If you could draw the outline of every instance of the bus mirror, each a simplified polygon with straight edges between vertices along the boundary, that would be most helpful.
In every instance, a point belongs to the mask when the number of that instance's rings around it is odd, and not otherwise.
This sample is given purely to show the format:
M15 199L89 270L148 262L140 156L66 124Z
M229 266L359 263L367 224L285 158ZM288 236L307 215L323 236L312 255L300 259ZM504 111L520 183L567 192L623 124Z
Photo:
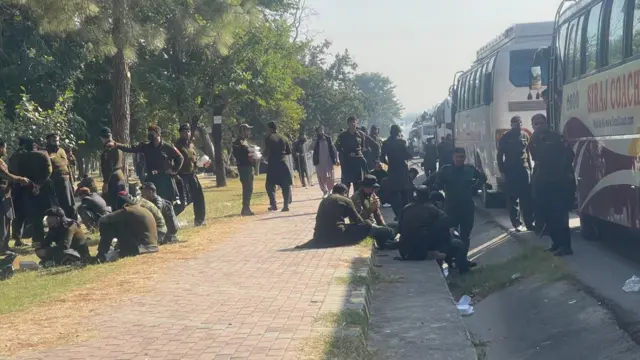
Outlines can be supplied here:
M539 66L535 66L531 68L530 81L530 89L533 90L540 90L542 86L542 78L541 67Z

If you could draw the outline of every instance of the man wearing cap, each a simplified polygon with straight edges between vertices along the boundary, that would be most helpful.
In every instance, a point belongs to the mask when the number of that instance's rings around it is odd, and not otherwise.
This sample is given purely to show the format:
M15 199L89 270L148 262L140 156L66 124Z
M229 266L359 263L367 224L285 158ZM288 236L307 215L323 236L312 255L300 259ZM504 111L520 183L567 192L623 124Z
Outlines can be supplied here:
M292 154L290 143L285 137L277 133L277 126L275 122L271 121L268 125L269 134L266 139L264 152L268 162L266 182L266 189L270 203L269 211L277 211L277 204L275 196L276 184L282 189L283 199L283 212L289 211L289 205L291 198L292 175L286 161L286 156Z
M34 140L27 138L20 138L20 144L23 150L12 157L10 169L11 173L27 178L32 182L29 186L25 188L23 200L25 207L26 221L33 227L33 245L36 245L44 240L45 232L43 222L44 212L57 204L56 194L51 181L52 168L51 159L47 153L38 150ZM22 234L22 224L19 224L20 228L14 227L14 230L20 230L13 234L15 239L19 238Z
M254 215L250 207L251 199L253 191L254 171L253 173L254 160L251 156L249 149L250 146L248 140L250 136L252 127L247 124L241 124L239 128L238 135L232 145L233 156L235 158L238 169L240 180L242 184L242 206L241 215L246 216L250 216Z
M94 193L98 194L99 192L95 180L87 174L85 173L86 174L82 174L81 179L77 185L76 189L76 193L77 195L79 189L82 188L87 188L92 193Z
M530 137L522 129L522 119L518 116L514 116L511 120L511 129L500 138L497 151L497 163L507 195L507 206L509 213L511 222L515 230L519 232L524 230L522 221L523 219L527 230L534 231L534 216L530 177L531 173L531 162L529 150Z
M121 209L104 216L99 223L100 229L100 241L98 247L97 259L101 262L107 262L106 254L109 253L113 239L117 239L117 248L120 257L141 255L140 254L157 252L158 237L156 225L153 215L147 210L136 204L134 199L127 193L123 191L119 193L119 202L118 207Z
M179 229L178 221L172 205L166 200L158 196L156 188L154 184L149 182L142 185L141 192L142 197L152 203L156 208L160 210L163 219L166 226L166 235L161 236L161 231L158 232L159 240L160 245L164 244L177 242L177 238L176 236Z
M85 187L83 187L78 189L78 194L81 200L81 203L78 208L78 213L83 223L88 230L93 231L98 229L98 222L103 216L110 213L111 211L103 197L96 193Z
M125 187L125 181L124 172L125 160L123 152L116 147L116 144L113 140L111 131L107 126L101 129L99 136L104 147L100 157L100 167L103 180L102 196L104 197L108 205L114 210L118 202L118 194L121 189Z
M392 206L395 216L399 217L401 211L410 201L413 184L409 176L409 169L407 161L413 157L408 150L406 141L401 136L401 128L397 125L392 125L390 129L390 136L383 142L381 154L381 161L388 165L388 177L386 181L385 192Z
M65 150L60 147L60 139L58 134L52 133L46 136L47 145L46 150L51 160L52 166L52 173L51 178L57 199L58 205L64 210L67 217L71 219L77 219L73 186L71 181L69 163Z
M148 141L140 143L132 147L121 144L117 144L117 148L127 153L140 153L144 154L147 172L146 181L154 183L157 189L158 195L169 201L173 204L177 199L178 195L174 177L178 172L182 166L184 159L179 150L173 145L162 140L160 127L154 125L148 128Z
M89 249L87 244L85 235L77 221L66 217L65 213L61 207L54 207L45 211L46 220L49 230L43 242L34 250L43 263L50 261L54 261L56 265L65 265L72 262L83 261L87 262L90 258ZM53 243L57 246L52 247Z
M335 146L340 155L341 167L341 182L346 185L348 189L353 185L354 191L358 190L359 185L367 171L367 167L363 152L367 143L366 134L361 131L357 128L357 120L354 116L350 116L347 120L348 129L338 135Z
M180 191L184 194L181 198L180 204L176 206L175 212L178 216L189 204L193 203L194 211L194 226L202 226L205 222L206 208L203 190L196 174L197 166L197 155L192 140L191 128L189 124L182 124L180 127L180 138L176 141L175 146L180 152L184 159L182 166L178 172L179 178L179 182L183 186L178 186Z
M395 228L397 224L387 224L384 219L380 211L381 204L376 192L380 187L374 175L365 175L359 190L354 193L351 197L353 203L356 210L363 219L373 225L371 230L375 232L375 237L379 239L381 244L385 244L390 241L395 237Z
M14 217L13 206L11 196L11 187L10 182L22 185L29 185L30 181L26 178L14 175L15 174L10 173L7 164L1 158L5 156L7 152L7 145L5 141L0 141L0 253L8 251L10 236L11 222Z
M441 201L442 194L438 192L431 192L427 186L417 186L416 191L416 199L403 209L398 226L400 238L397 246L402 260L421 261L429 259L444 260L451 266L454 261L460 273L465 273L469 269L463 244L460 240L452 241L450 230L452 224L450 218L436 204Z

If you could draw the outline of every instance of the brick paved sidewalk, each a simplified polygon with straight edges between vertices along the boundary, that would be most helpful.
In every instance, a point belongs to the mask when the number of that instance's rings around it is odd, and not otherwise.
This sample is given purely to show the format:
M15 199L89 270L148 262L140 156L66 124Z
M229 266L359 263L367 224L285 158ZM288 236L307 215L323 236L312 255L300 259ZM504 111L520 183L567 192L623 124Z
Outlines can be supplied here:
M149 294L128 299L114 307L110 307L90 319L93 330L103 335L87 342L23 355L22 359L215 359L297 359L301 342L310 336L314 319L328 294L332 277L344 269L354 255L350 248L297 251L285 251L311 238L320 194L318 186L305 189L295 188L291 212L266 214L252 219L242 230L199 258L168 266L166 278L160 280Z

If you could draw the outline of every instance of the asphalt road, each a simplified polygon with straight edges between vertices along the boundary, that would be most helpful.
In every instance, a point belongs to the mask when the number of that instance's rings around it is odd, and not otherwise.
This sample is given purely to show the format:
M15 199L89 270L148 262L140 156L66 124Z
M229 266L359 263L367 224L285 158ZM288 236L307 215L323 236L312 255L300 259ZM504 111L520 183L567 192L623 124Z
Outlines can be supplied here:
M559 359L640 359L640 293L627 293L622 290L623 283L634 274L640 276L640 239L625 238L613 232L601 242L588 242L578 235L579 221L572 219L574 229L573 238L574 256L564 258L574 281L546 282L540 279L531 278L491 295L474 305L476 313L464 319L470 331L484 346L485 358L493 360L530 359L550 360ZM474 231L472 235L471 257L482 264L502 262L520 252L524 243L548 244L549 238L540 239L532 233L513 234L509 232L510 222L505 209L483 209L478 206ZM420 161L414 159L409 165L419 168ZM422 173L415 183L425 181Z

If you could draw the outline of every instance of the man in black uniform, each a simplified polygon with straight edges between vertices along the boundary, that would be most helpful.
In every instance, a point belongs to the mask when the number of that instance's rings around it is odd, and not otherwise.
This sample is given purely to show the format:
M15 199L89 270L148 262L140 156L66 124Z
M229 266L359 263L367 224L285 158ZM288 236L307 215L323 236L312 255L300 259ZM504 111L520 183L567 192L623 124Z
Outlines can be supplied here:
M289 211L289 204L291 200L291 195L292 175L286 161L286 156L292 153L290 144L285 137L277 133L277 125L274 121L268 123L269 134L265 141L265 147L264 152L268 162L266 182L266 189L270 203L269 211L277 211L277 204L275 194L277 184L282 190L284 204L282 210L284 212Z
M553 132L549 129L545 115L537 114L532 119L534 131L530 145L530 151L535 165L532 177L533 194L536 210L540 215L541 220L545 223L552 241L552 246L547 250L553 252L557 256L573 255L571 244L571 235L569 223L569 213L573 205L576 188L575 177L572 166L574 155L572 150L566 146L561 135Z
M305 187L307 186L306 181L308 178L308 172L305 155L305 149L306 139L304 134L300 134L298 140L294 143L293 148L294 162L296 166L302 186Z
M122 151L116 148L116 144L113 140L111 130L105 126L100 132L100 138L104 146L103 150L100 157L100 167L103 180L102 195L108 204L114 211L119 200L118 194L125 186L124 168L125 162L124 155Z
M194 226L201 226L205 224L206 207L203 190L196 174L197 166L197 156L192 141L191 132L191 128L189 124L184 124L180 126L180 139L175 143L175 147L180 151L184 159L183 163L178 173L181 184L180 189L183 194L180 204L175 207L175 212L177 216L191 203L193 203L194 209Z
M18 183L13 183L11 191L11 196L13 204L14 216L12 223L11 235L16 247L23 246L22 238L24 234L25 227L27 227L27 203L28 193L32 191L31 186ZM21 137L19 139L19 148L14 152L9 160L9 166L8 171L13 174L18 174L18 160L21 156L21 154L31 150L26 149L24 142L28 139Z
M376 125L372 125L370 131L369 135L369 139L367 139L370 143L373 142L365 156L367 163L367 170L372 171L375 167L376 163L380 160L381 151L382 147L382 140L379 135L380 131Z
M359 185L367 171L366 161L364 157L363 151L366 145L366 141L365 134L357 128L357 119L352 116L347 119L348 128L345 132L340 133L336 142L335 147L340 155L341 169L341 182L349 189L353 183L354 192L359 189Z
M451 165L453 160L454 145L452 140L451 135L447 135L441 143L437 145L437 151L438 155L439 167L440 169L446 165Z
M390 136L383 143L381 155L381 161L388 165L388 177L385 184L385 194L392 206L395 216L399 217L400 213L405 206L410 202L413 185L409 175L409 169L407 161L413 158L407 147L406 141L401 138L401 128L397 125L392 125L390 129Z
M252 127L247 124L241 124L238 132L238 136L232 145L234 158L235 158L238 169L240 180L242 184L242 205L241 216L253 216L254 214L251 210L250 206L253 189L254 173L253 169L254 165L254 160L250 154L248 138L250 137Z
M18 184L28 186L30 182L27 178L17 176L9 172L8 166L6 164L1 158L7 154L7 146L4 141L0 141L0 253L6 253L9 249L9 243L11 231L11 222L14 217L11 195L11 186L10 182L14 184ZM16 246L20 246L19 242Z
M22 138L20 142L25 151L16 154L14 163L15 167L15 174L19 176L28 178L31 182L30 186L26 188L24 200L26 206L27 222L33 227L33 246L36 246L44 240L45 232L44 230L43 219L45 211L57 205L56 193L51 180L52 168L51 160L48 154L45 152L37 150L37 146L32 139Z
M497 155L497 164L506 188L507 198L507 205L512 225L516 231L523 231L522 225L521 215L527 230L533 231L534 222L530 175L531 164L529 150L529 136L521 129L522 121L519 116L514 116L511 120L511 130L504 134L499 141Z
M70 172L67 155L64 149L59 146L60 142L58 134L53 133L46 136L47 143L46 148L52 163L52 173L51 178L58 202L58 206L64 210L66 216L70 219L77 220L77 215L75 207L74 191L70 176Z
M441 193L431 193L428 187L419 185L416 189L416 199L403 209L398 226L400 237L398 249L403 260L423 261L431 258L439 260L445 260L450 267L454 261L461 274L468 271L468 265L462 242L452 239L450 229L452 224L450 218L431 201L437 202L436 196Z
M424 157L422 166L427 177L436 172L437 168L438 156L438 147L434 142L434 138L428 138L427 142L424 146Z
M89 188L83 187L78 189L78 193L81 200L81 204L78 208L78 213L83 223L88 230L93 231L98 229L99 220L105 215L110 213L111 211L107 205L103 197L102 198L99 194L92 192Z
M184 159L179 150L171 144L162 140L160 127L154 125L148 128L148 141L140 143L138 145L131 147L121 144L116 144L117 148L127 153L140 153L144 154L147 173L145 178L146 182L151 182L155 184L159 196L169 201L173 204L177 199L178 195L176 184L174 178L182 166Z
M475 208L473 200L473 196L487 180L486 175L473 166L465 163L466 155L465 149L459 147L454 149L453 160L453 165L446 165L438 170L439 171L427 178L423 185L429 186L432 190L444 190L446 196L445 205L445 209L447 214L451 219L453 227L458 228L461 240L464 245L463 252L466 260L470 245L470 236L474 223L474 214ZM468 262L470 268L478 265L472 262Z

